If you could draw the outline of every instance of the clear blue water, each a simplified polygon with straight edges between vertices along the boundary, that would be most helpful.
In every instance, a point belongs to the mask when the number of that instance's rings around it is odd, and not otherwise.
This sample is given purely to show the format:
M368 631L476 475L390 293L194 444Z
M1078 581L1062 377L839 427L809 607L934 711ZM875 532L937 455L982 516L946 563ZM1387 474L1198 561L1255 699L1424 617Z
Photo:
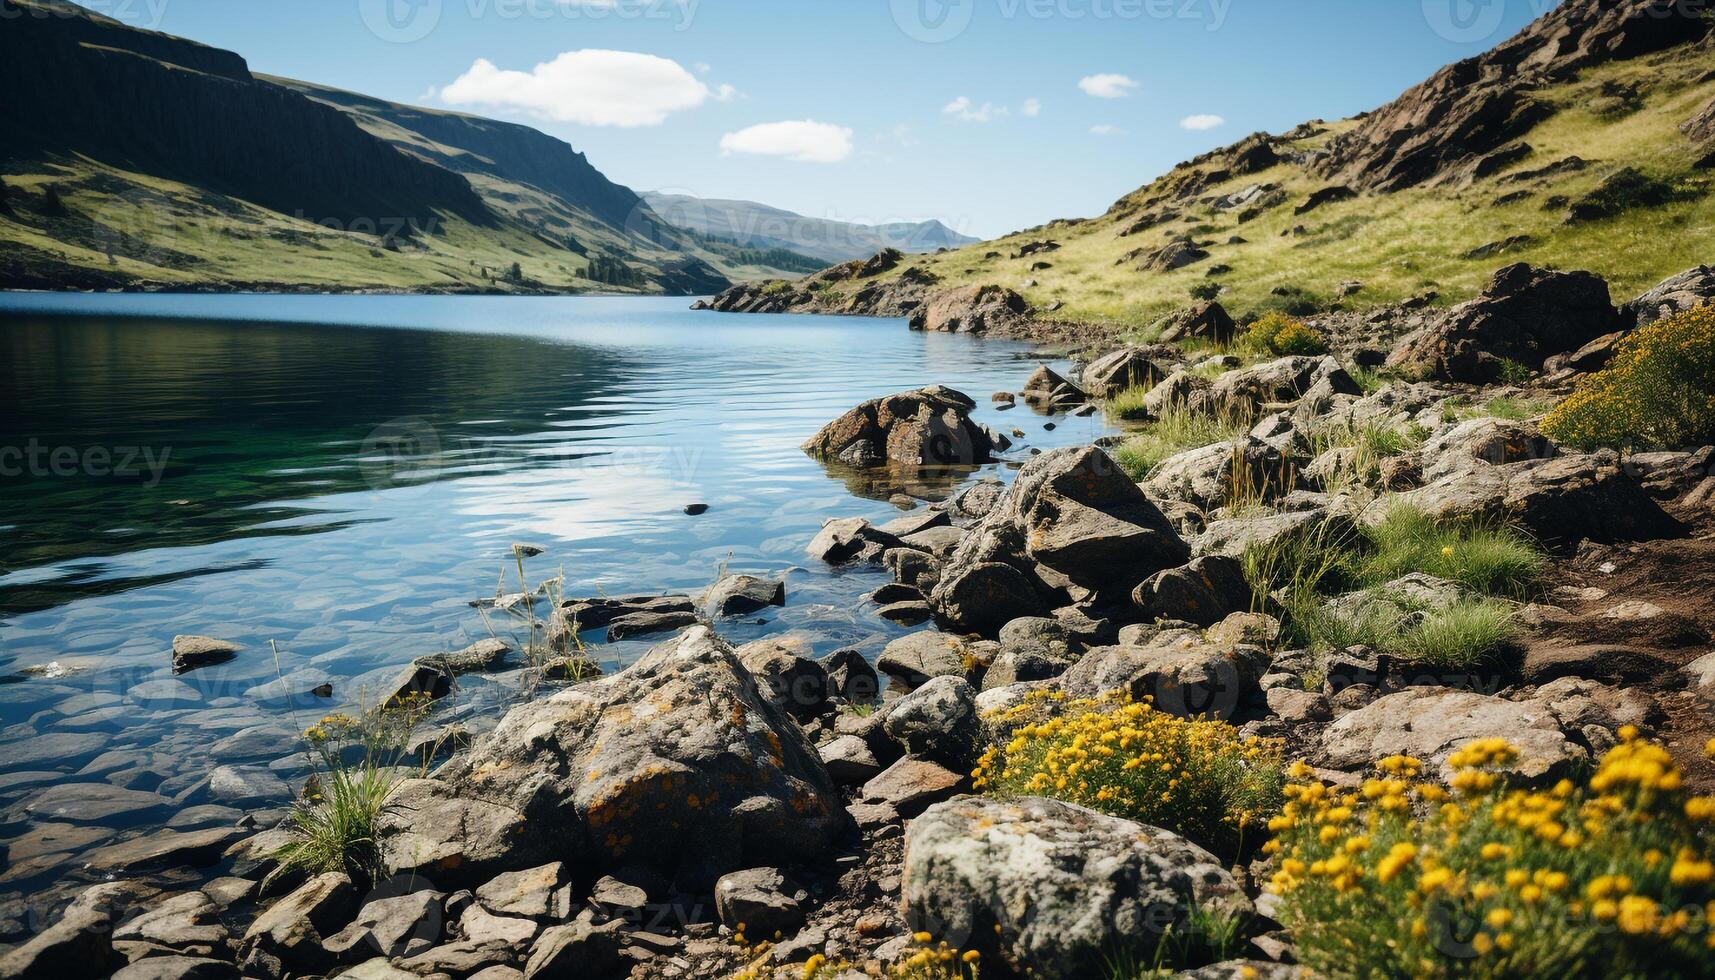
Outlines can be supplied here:
M803 547L828 517L898 517L894 487L828 471L797 448L823 424L864 399L939 382L969 392L984 423L1025 432L1013 456L1104 435L1100 420L1044 417L992 409L989 392L1020 387L1035 363L1019 343L909 332L902 321L694 313L683 299L51 295L0 295L0 676L0 805L16 806L53 781L101 780L174 796L182 806L209 800L198 780L224 762L298 776L291 744L239 752L229 736L256 728L279 734L310 712L257 700L247 690L306 667L333 678L332 706L356 699L417 655L458 648L490 634L468 600L494 594L515 540L545 547L531 575L565 574L567 595L700 590L721 568L787 577L788 604L752 623L721 626L735 641L794 631L823 653L852 644L873 652L899 632L861 598L885 580L878 570L833 570L810 562ZM172 678L169 651L174 634L214 635L245 647L232 663ZM490 708L511 693L507 677L466 679L465 711ZM648 640L599 650L615 665L638 655ZM943 495L957 480L927 481L912 488L923 496ZM22 673L55 663L64 677ZM697 518L682 512L692 502L711 507ZM65 745L47 759L35 746Z

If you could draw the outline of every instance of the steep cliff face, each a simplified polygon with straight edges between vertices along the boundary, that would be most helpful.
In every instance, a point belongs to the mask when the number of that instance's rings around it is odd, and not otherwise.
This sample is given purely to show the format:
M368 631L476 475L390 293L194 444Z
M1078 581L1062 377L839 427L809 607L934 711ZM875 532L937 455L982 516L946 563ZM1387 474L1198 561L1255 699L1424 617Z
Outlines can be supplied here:
M478 173L531 185L556 196L614 228L638 230L647 208L635 192L607 178L580 153L563 141L526 126L457 113L428 110L284 78L269 80L314 99L337 107L386 139L390 128L403 131L393 145L459 173Z
M1532 98L1531 90L1603 62L1632 58L1698 39L1708 33L1704 0L1568 0L1514 37L1483 55L1449 65L1366 118L1358 127L1329 141L1325 154L1311 162L1312 173L1358 188L1386 193L1422 183L1493 152L1525 133L1553 110Z
M365 132L343 114L286 89L254 79L240 56L164 35L135 30L67 6L27 0L0 0L0 152L14 159L73 153L147 174L198 185L290 215L352 227L368 222L434 229L437 214L454 215L479 226L493 224L495 217L462 176L413 158Z

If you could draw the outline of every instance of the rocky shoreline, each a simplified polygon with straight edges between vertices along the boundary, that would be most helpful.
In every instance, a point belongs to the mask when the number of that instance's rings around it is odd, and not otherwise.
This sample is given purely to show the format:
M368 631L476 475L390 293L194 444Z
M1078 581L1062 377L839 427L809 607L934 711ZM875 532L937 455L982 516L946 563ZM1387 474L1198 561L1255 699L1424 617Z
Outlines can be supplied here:
M1050 415L1092 412L1134 390L1155 426L1183 416L1245 420L1241 428L1129 470L1124 440L1015 457L1015 479L973 481L949 499L885 524L831 520L806 548L818 562L884 566L895 580L870 597L890 620L931 626L890 642L873 663L851 649L817 660L783 639L733 646L719 635L720 621L788 601L780 582L730 574L701 596L560 600L544 633L560 651L583 629L666 637L636 664L605 678L566 655L538 666L546 683L478 736L433 741L434 762L390 784L374 828L374 863L357 872L286 859L302 832L275 810L199 830L164 829L97 852L90 866L110 876L12 938L0 976L482 978L966 976L1089 977L1116 957L1204 976L1298 976L1299 941L1282 914L1266 835L1185 835L1044 794L995 791L996 760L1063 719L1127 709L1299 765L1334 787L1353 787L1378 760L1410 757L1434 778L1456 782L1466 747L1501 738L1512 748L1502 776L1533 787L1582 771L1640 731L1664 745L1691 790L1715 788L1709 705L1715 698L1715 447L1622 454L1558 444L1513 403L1559 398L1640 327L1715 299L1715 274L1696 268L1618 309L1596 277L1508 266L1482 296L1446 312L1413 313L1415 328L1389 349L1375 344L1383 314L1313 317L1335 353L1242 358L1207 347L1232 344L1240 327L1214 303L1185 311L1179 343L1121 346L1085 335L1095 355L1071 378L1042 368L1021 391L993 395ZM1008 437L971 421L972 396L937 386L861 404L807 440L804 451L847 467L891 471L977 466L1008 457ZM1270 590L1257 556L1289 554L1329 537L1344 551L1376 550L1406 506L1449 542L1368 584L1338 583L1306 605L1290 581ZM937 292L903 277L836 313L912 315L915 328L1027 336L1031 311L998 287ZM1502 637L1466 660L1428 659L1395 642L1448 609L1502 608ZM411 664L383 703L432 705L460 672L487 670L509 652L493 646ZM1461 550L1502 527L1532 565L1519 592L1486 599ZM1361 626L1386 609L1390 630L1365 643L1293 645L1308 609ZM813 295L735 288L710 308L774 312L820 309ZM1179 945L1212 908L1237 930L1215 946ZM114 794L52 801L50 786L33 809L125 806ZM1386 453L1338 435L1358 430L1413 435ZM860 280L901 260L886 254L823 275ZM185 641L186 667L223 654L217 643Z

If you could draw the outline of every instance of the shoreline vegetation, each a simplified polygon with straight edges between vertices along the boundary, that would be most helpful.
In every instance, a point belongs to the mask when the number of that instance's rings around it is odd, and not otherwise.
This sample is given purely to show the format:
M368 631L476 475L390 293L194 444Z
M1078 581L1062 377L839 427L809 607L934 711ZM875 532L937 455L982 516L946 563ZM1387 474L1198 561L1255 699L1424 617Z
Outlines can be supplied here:
M858 404L808 438L803 451L834 466L894 474L1007 464L1013 479L978 478L889 522L831 519L805 544L808 561L888 574L869 600L890 621L921 626L870 658L851 648L817 658L784 637L732 645L720 625L792 601L784 582L725 568L700 595L568 596L564 573L538 579L528 562L556 556L520 542L483 614L501 626L473 648L412 662L362 715L328 715L304 730L319 771L288 817L199 836L166 828L118 843L114 880L89 887L0 956L0 977L55 977L93 969L121 977L742 978L746 980L1143 980L1149 978L1705 976L1715 944L1715 273L1688 253L1714 244L1702 157L1715 135L1715 59L1704 20L1649 20L1642 1L1568 0L1518 37L1362 118L1249 139L1179 168L1095 218L927 257L888 250L798 279L742 283L699 305L721 311L902 316L917 330L1027 338L1071 350L1076 371L1041 369L989 403L1063 420L1105 413L1126 431L1101 443L1034 452L971 418L982 394L933 385ZM478 734L456 710L458 678L512 659L529 664L533 682ZM623 670L593 662L584 636L659 638ZM1447 232L1380 249L1420 218ZM1591 254L1595 272L1560 268L1568 254Z

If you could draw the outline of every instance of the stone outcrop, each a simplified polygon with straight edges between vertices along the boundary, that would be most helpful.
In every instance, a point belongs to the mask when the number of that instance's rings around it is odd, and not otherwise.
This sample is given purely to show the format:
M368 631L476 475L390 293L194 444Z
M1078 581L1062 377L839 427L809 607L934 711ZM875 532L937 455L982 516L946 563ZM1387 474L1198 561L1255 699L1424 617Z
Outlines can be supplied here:
M1028 304L1016 292L997 285L971 285L934 293L910 319L911 329L935 332L968 333L1003 332L1020 326L1029 312Z
M1389 192L1424 183L1504 147L1554 110L1533 96L1532 89L1596 64L1642 55L1704 36L1708 29L1697 13L1699 4L1677 0L1570 0L1529 25L1523 32L1482 55L1449 65L1387 105L1369 114L1357 127L1328 141L1325 152L1310 162L1312 173L1366 190ZM1437 7L1443 17L1455 8Z
M1498 270L1483 295L1448 312L1440 321L1402 340L1388 357L1390 367L1422 370L1444 380L1484 383L1500 380L1510 360L1536 370L1552 355L1573 351L1618 328L1621 319L1611 303L1606 282L1589 272L1558 272L1517 264Z

